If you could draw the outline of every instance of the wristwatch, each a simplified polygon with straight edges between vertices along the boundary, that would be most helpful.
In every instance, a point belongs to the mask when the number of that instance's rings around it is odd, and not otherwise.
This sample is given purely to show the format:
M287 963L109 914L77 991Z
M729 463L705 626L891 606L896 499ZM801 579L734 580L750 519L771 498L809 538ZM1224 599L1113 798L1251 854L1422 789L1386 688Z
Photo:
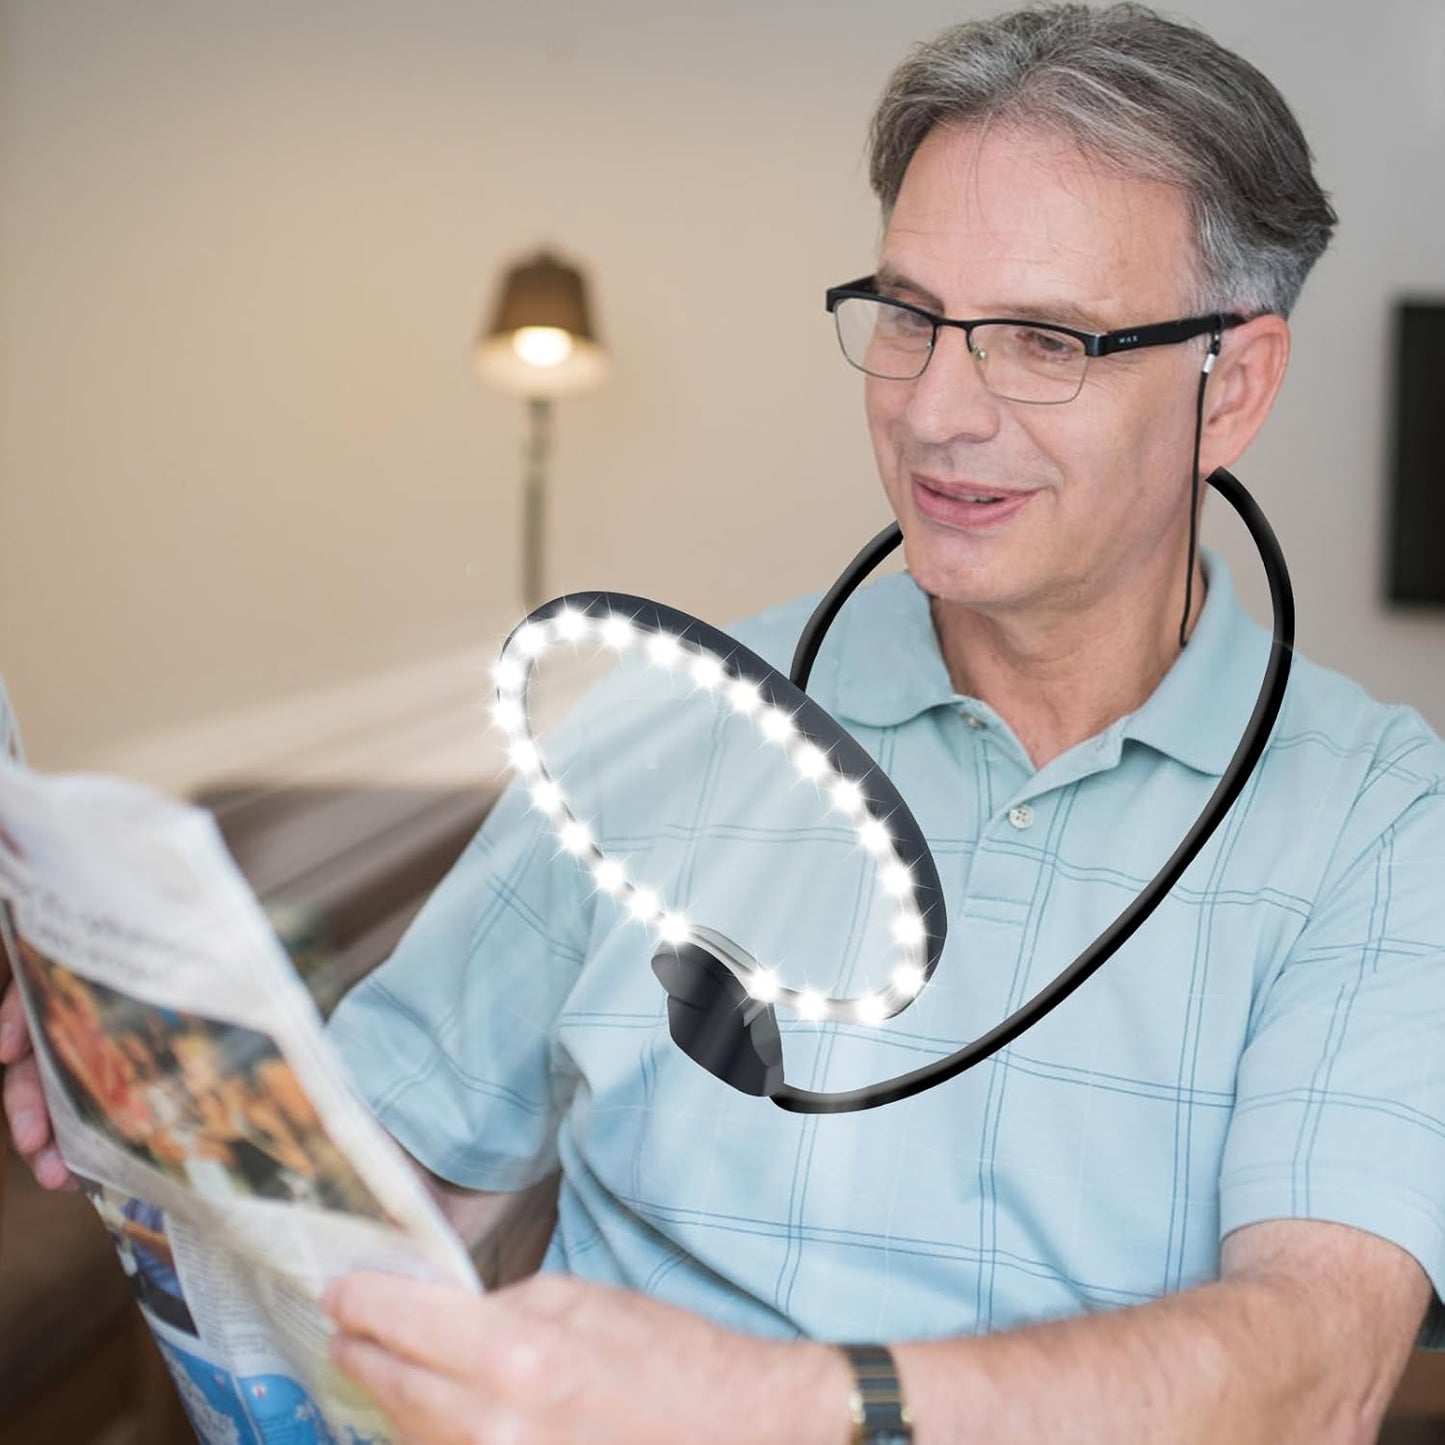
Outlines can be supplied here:
M847 1359L854 1376L854 1385L849 1404L853 1429L849 1445L910 1445L913 1440L912 1420L904 1401L893 1357L886 1347L875 1344L840 1344L840 1348Z

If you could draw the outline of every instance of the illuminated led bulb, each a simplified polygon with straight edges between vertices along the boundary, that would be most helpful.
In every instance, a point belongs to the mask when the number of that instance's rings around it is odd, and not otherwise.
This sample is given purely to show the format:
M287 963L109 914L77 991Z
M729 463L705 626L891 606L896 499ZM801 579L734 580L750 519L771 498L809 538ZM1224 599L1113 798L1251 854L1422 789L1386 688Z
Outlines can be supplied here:
M924 921L920 915L911 911L900 912L894 921L892 931L894 938L899 942L905 944L917 944L923 942L926 936Z
M540 772L541 764L537 748L530 742L524 739L518 739L512 743L508 750L509 761L517 772L524 775L534 775Z
M690 932L687 921L680 913L672 912L663 914L656 924L657 932L663 941L672 944L681 944L689 938Z
M522 687L526 679L526 668L516 657L504 656L492 667L492 676L499 689L504 692L514 692Z
M629 909L633 916L643 922L649 922L661 913L661 902L656 892L646 889L637 889L633 894L629 902Z
M887 828L878 819L870 817L858 827L859 841L868 852L877 855L885 853L891 848L892 840Z
M750 716L759 711L763 704L761 693L757 685L745 679L738 679L728 689L728 701L733 710L743 716Z
M855 1001L854 1011L857 1021L866 1024L879 1024L888 1016L888 1005L882 997L876 994L869 994Z
M544 813L554 816L563 810L564 804L561 789L553 780L544 778L535 784L531 791L531 798L534 805Z
M794 753L794 764L802 777L812 780L819 780L830 771L826 754L814 744L805 742L798 747Z
M593 877L599 889L610 894L619 893L626 883L625 871L620 863L608 858L600 858L593 867Z
M718 659L710 654L702 653L694 660L691 670L692 676L699 686L709 691L714 691L723 685L727 677L726 669Z
M779 709L770 707L763 711L760 721L760 727L765 737L772 742L785 743L795 735L796 728L791 719Z
M896 966L892 971L890 977L893 986L898 993L909 999L916 997L924 985L925 977L923 969L915 964L907 963Z
M817 1021L823 1019L827 1011L827 1005L826 1000L822 994L813 990L808 990L799 995L796 1006L799 1016L806 1020Z
M663 667L670 667L678 661L682 651L680 643L676 637L665 633L657 633L650 638L647 644L648 657L654 663Z
M545 623L536 622L523 624L513 637L512 645L523 657L532 658L540 654L549 644L549 632Z
M910 869L904 864L895 860L887 865L882 872L881 881L884 892L894 897L901 897L912 893L914 885L913 877Z
M600 634L605 645L617 652L626 651L637 639L637 630L631 620L621 615L612 614L601 624Z
M746 987L747 991L752 998L765 1002L773 1002L779 997L780 987L776 974L769 970L758 970L747 980Z
M589 831L585 825L574 819L569 819L559 831L560 840L565 851L574 855L580 855L588 851L592 845L592 839Z
M492 709L492 715L494 722L510 735L524 731L527 721L526 711L519 699L514 696L508 696L499 700Z
M830 789L830 795L833 805L847 815L854 816L863 810L866 800L862 789L857 782L846 778L839 778Z
M585 638L590 630L590 620L583 612L570 608L565 608L553 619L557 635L561 640L575 642Z

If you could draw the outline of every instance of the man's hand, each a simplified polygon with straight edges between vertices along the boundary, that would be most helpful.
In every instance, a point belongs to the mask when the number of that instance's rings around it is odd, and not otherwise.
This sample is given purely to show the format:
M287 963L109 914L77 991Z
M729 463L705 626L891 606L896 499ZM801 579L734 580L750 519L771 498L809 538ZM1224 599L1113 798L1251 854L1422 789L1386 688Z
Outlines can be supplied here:
M0 1005L0 1082L5 1120L15 1147L42 1186L52 1189L75 1189L77 1185L55 1146L49 1113L41 1087L39 1072L21 1002L19 988L7 970L0 970L0 987L4 987Z
M837 1445L848 1438L849 1371L839 1352L821 1344L768 1341L725 1330L687 1311L639 1295L562 1275L537 1276L493 1294L475 1295L459 1287L375 1274L360 1274L339 1282L325 1301L339 1328L331 1346L336 1364L377 1398L409 1443L429 1445L642 1445L734 1445L741 1439L790 1445Z

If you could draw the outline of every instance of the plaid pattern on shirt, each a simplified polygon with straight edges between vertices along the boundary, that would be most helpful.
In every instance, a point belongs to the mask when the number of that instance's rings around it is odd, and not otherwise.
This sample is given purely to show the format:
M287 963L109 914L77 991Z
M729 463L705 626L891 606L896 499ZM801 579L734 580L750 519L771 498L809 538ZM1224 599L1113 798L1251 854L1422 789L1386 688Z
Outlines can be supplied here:
M1412 710L1376 704L1351 682L1297 658L1282 716L1261 767L1204 851L1141 931L1063 1006L987 1063L918 1097L858 1115L798 1117L724 1087L671 1044L647 932L592 886L517 788L510 789L391 958L340 1005L330 1029L379 1119L430 1169L464 1186L513 1189L562 1164L560 1215L546 1265L658 1295L736 1327L782 1336L887 1340L976 1333L1145 1300L1217 1277L1223 1235L1257 1220L1299 1217L1344 1222L1393 1240L1422 1263L1438 1292L1422 1342L1445 1343L1445 799L1445 746ZM809 689L885 767L930 839L945 889L950 937L935 980L908 1011L881 1027L781 1019L788 1081L812 1089L843 1089L905 1072L979 1034L1057 974L1136 895L1199 812L1236 746L1256 697L1269 639L1237 604L1224 563L1207 553L1208 598L1189 647L1143 707L1036 771L1001 717L951 688L923 596L907 576L882 579L850 600L824 646ZM862 880L843 824L806 827L761 805L760 753L730 731L648 718L629 735L585 724L562 747L598 750L610 799L598 836L703 922L767 944L838 993L858 992L870 969ZM803 600L734 628L737 638L784 669L811 604Z

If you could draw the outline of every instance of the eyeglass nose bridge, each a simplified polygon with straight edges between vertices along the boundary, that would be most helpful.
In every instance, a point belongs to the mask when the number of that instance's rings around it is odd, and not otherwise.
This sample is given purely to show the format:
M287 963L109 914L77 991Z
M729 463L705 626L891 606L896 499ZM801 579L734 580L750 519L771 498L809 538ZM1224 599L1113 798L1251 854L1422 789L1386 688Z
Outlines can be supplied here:
M979 378L985 389L989 390L986 371L987 352L974 344L974 331L981 323L977 321L956 319L944 317L932 317L933 329L927 355L919 375L928 369L937 348L940 331L945 328L956 329L964 333L965 344L972 359Z

